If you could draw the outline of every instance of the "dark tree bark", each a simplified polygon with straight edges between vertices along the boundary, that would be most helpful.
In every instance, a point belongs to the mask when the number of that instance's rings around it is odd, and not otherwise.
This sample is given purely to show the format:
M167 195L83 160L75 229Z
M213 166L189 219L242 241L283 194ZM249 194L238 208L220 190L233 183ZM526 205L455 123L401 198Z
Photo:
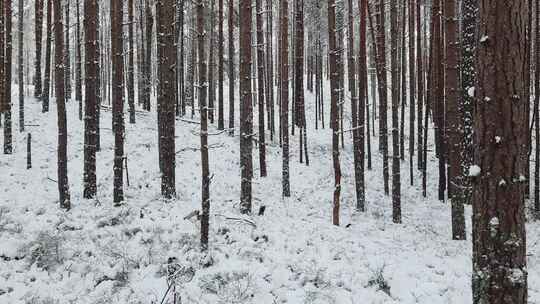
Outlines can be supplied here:
M127 82L127 93L129 109L129 123L133 124L136 122L135 109L134 73L134 27L133 0L128 0L128 31L129 36L128 47L128 64L127 71L128 75Z
M159 155L162 166L161 175L161 192L164 197L170 199L175 196L175 154L175 92L176 88L175 81L175 74L176 52L174 40L174 30L175 0L159 0L156 6L156 10L158 49L158 80L159 84L158 95L158 115L159 119L158 134L160 145L160 151Z
M281 9L280 14L281 23L280 28L280 77L281 81L280 86L280 134L282 150L282 193L283 197L290 197L290 184L289 161L289 130L288 126L289 122L289 79L288 81L289 70L288 59L289 55L288 28L288 0L281 0L280 5Z
M124 109L123 88L123 33L122 29L123 5L117 1L112 1L110 9L111 25L111 44L112 66L112 108L113 122L114 144L114 161L113 165L114 179L114 183L113 200L116 206L124 200L123 183L124 137L125 131L123 109Z
M83 197L89 199L94 198L97 192L96 175L97 132L98 126L97 122L98 108L97 102L98 78L99 69L96 63L99 59L98 36L98 0L88 0L84 2L84 26L85 48L85 107L84 124L85 128L84 133L84 163L83 186Z
M417 117L418 121L417 126L417 132L418 136L417 143L418 158L417 160L418 170L423 168L424 153L422 153L423 145L423 123L422 121L423 117L424 95L424 76L423 61L424 59L422 43L422 39L421 4L421 0L410 0L412 1L416 1L416 63L417 87L416 85L417 97L416 103L417 109Z
M266 0L266 12L267 14L266 31L266 88L267 112L268 130L270 130L270 141L274 140L275 125L274 120L274 77L273 44L273 11L272 0Z
M218 130L224 130L224 67L224 34L223 29L224 7L223 0L218 0L218 46L217 44L218 52L218 99L217 97L218 105Z
M299 149L300 163L303 163L303 157L305 154L306 164L309 165L309 160L307 150L307 138L306 125L305 108L304 85L304 15L303 0L295 0L295 34L294 38L295 46L295 68L294 75L295 79L294 94L294 113L295 117L294 122L299 129L299 141L300 145Z
M452 211L452 236L454 240L464 240L466 237L465 225L464 204L461 165L462 147L463 129L462 108L460 104L458 81L459 83L458 65L459 49L457 15L457 0L446 0L444 9L445 17L446 62L445 67L446 111L449 137L448 150L449 161L448 174L448 193L451 199Z
M70 45L70 27L71 29L70 20L70 4L71 0L65 0L65 23L64 25L65 29L64 31L66 36L65 41L64 61L65 67L65 72L64 77L66 89L65 88L66 100L68 102L71 98L72 87L71 86L71 60L70 50L71 52Z
M214 42L215 38L214 35L214 31L215 23L214 25L215 5L215 0L210 0L209 20L209 24L210 30L208 42L209 53L208 57L209 59L207 69L208 67L208 115L209 121L212 125L214 122L214 115L215 93L215 83L214 72L215 68L214 51Z
M390 31L391 35L391 64L392 102L392 167L392 202L393 210L392 214L394 223L401 223L401 192L400 169L400 164L399 129L399 121L398 117L399 109L399 90L397 89L399 81L398 68L398 56L397 51L398 41L397 18L397 0L390 0L390 11L391 27Z
M408 9L408 41L409 85L409 138L409 151L410 181L411 187L414 183L414 161L415 137L415 119L416 103L415 99L416 95L416 81L415 74L416 76L415 63L415 35L420 36L420 32L416 33L415 22L415 18L416 0L408 0L408 7L403 10ZM421 136L418 139L419 143L417 147L421 147ZM418 155L421 154L421 149L417 150ZM421 117L419 117L419 127L420 125ZM418 107L422 106L419 102ZM418 77L422 77L419 74ZM420 155L419 160L421 159Z
M253 174L252 156L253 142L253 115L251 89L251 53L252 9L250 0L240 0L239 4L240 22L240 72L240 147L241 185L241 204L240 208L242 213L251 213L252 205L252 187L251 182Z
M264 65L265 60L264 47L263 19L262 0L256 0L256 9L255 13L256 15L257 59L258 102L258 133L259 159L260 173L261 177L267 177L266 162L266 154L265 131L265 109L264 105L265 97L265 69Z
M3 64L5 61L4 53L5 45L5 33L4 10L4 3L2 0L0 3L0 124L1 126L2 113L4 113L8 110L8 106L4 97L5 93L5 65Z
M229 135L234 136L235 118L235 111L234 90L235 86L234 65L234 9L233 0L228 0L228 60L229 100Z
M208 250L208 244L209 222L210 200L210 195L209 188L210 184L208 152L207 123L208 109L206 100L207 82L205 45L204 14L204 1L200 0L197 4L197 32L198 42L199 64L199 99L201 110L201 130L200 134L201 144L201 157L202 179L202 193L201 197L202 203L201 228L201 246L202 250Z
M463 137L464 153L462 157L461 171L463 175L464 195L465 203L470 205L471 201L472 192L470 180L467 176L467 171L473 161L473 125L475 73L474 62L476 43L475 35L478 7L478 0L463 0L462 3L461 48L460 64L461 88L461 102L463 109L464 133Z
M336 5L335 0L328 0L328 29L329 39L328 43L330 78L331 100L331 117L332 139L332 154L334 173L333 209L332 216L332 220L333 224L339 226L340 222L340 215L339 217L340 207L341 177L339 141L339 134L340 130L339 125L338 111L339 91L339 79L338 60L339 52L336 41L336 14L335 9Z
M54 14L55 60L55 87L57 108L58 124L58 158L57 162L58 174L58 183L60 207L67 210L71 208L68 178L67 171L67 124L64 85L64 66L63 62L64 58L63 26L61 0L53 0L54 8Z
M6 106L7 111L4 112L4 154L13 154L12 123L12 108L11 93L12 71L11 67L12 59L12 0L4 0L4 16L5 38L5 43L4 56L5 62L3 62L5 75L4 90L4 103Z
M386 52L385 41L385 20L384 0L376 1L377 9L376 22L377 34L376 43L377 52L376 50L377 58L377 72L379 100L379 148L382 154L383 162L383 178L385 195L389 193L389 180L388 157L388 137L387 114L387 87L386 64L386 60L385 56Z
M536 21L536 47L535 58L536 61L535 76L535 131L536 145L535 154L534 199L534 211L536 220L540 220L540 114L539 110L540 98L540 4L536 3L536 13L535 17Z
M35 0L35 64L34 87L34 95L37 99L41 98L42 91L41 82L41 66L42 38L43 20L44 0ZM49 27L46 29L49 31Z
M152 85L151 77L152 71L152 47L153 19L152 10L150 4L150 0L145 0L146 8L146 49L145 47L146 54L144 76L144 106L145 110L150 111L151 107L150 101Z
M49 102L51 75L51 57L52 31L48 29L47 34L46 44L45 67L45 71L41 96L42 100L42 112L45 113L49 111ZM47 11L46 28L51 30L52 26L52 0L47 0Z
M525 213L523 185L526 179L527 131L526 109L529 102L529 94L525 75L530 72L525 63L527 9L526 0L504 2L493 0L481 0L479 6L478 47L476 61L477 74L475 100L474 134L475 160L478 164L469 173L474 173L473 208L473 304L485 303L496 304L508 303L519 304L527 303L527 287Z
M19 131L23 133L25 129L24 106L24 72L23 65L24 61L23 56L23 34L24 12L24 5L23 0L19 0L18 3L18 84L19 106Z
M80 25L80 1L76 0L76 80L75 78L76 84L76 99L79 103L79 120L83 120L83 111L82 88L82 61L81 48Z

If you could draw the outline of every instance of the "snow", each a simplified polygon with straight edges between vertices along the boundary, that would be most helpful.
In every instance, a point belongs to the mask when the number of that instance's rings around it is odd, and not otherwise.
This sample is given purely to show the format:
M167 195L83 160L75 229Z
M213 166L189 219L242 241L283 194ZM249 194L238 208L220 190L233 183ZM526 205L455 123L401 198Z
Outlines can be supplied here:
M481 37L480 42L482 43L486 42L489 38L489 36L485 35Z
M497 143L501 143L502 138L499 136L495 136L495 142Z
M68 102L68 166L72 207L68 213L59 209L56 180L56 112L54 99L49 113L42 114L40 104L32 98L26 98L26 123L40 126L27 128L33 139L33 168L26 171L26 134L17 133L17 98L14 98L14 155L0 155L0 303L105 303L120 304L153 303L172 303L175 291L182 299L182 303L262 303L326 303L352 304L361 299L364 303L419 304L471 303L471 208L466 205L467 241L451 241L450 205L437 201L437 160L433 154L428 154L428 197L423 199L419 172L415 171L414 186L408 186L408 177L402 179L403 225L392 224L391 198L384 195L380 155L374 147L373 160L374 170L366 172L366 213L355 212L354 178L351 139L346 136L347 145L342 154L342 227L331 226L333 177L331 147L331 129L315 130L313 121L308 121L308 140L311 162L309 167L298 162L298 149L291 149L291 199L281 198L281 151L278 142L267 141L268 178L258 178L258 156L254 150L254 211L264 204L267 208L264 216L242 216L238 211L240 193L239 138L223 133L209 136L211 174L215 174L211 186L210 248L207 254L199 251L200 223L183 217L200 208L200 152L194 148L199 146L198 125L177 120L177 159L176 175L177 197L170 201L161 199L157 146L156 113L137 112L137 125L126 124L126 151L128 159L130 186L125 185L126 204L113 208L112 199L113 136L110 129L111 113L103 109L101 121L102 151L97 154L98 197L94 200L82 199L83 141L83 123L77 119L78 102ZM532 221L526 224L531 239L528 243L529 286L540 286L540 227ZM308 118L313 118L313 94L306 92ZM172 270L177 287L166 295L169 282L166 272ZM540 290L531 287L528 293L533 304L540 302ZM247 219L253 222L255 226L227 218ZM295 136L290 138L292 147L297 147L299 139ZM473 172L481 173L479 166L472 166ZM218 133L211 124L209 134ZM372 146L377 147L377 137L373 137ZM409 167L404 161L402 171Z
M480 175L481 173L481 168L477 165L473 165L471 166L470 166L468 175L471 177L476 177Z
M475 87L470 87L467 89L467 93L469 97L474 97L475 95Z

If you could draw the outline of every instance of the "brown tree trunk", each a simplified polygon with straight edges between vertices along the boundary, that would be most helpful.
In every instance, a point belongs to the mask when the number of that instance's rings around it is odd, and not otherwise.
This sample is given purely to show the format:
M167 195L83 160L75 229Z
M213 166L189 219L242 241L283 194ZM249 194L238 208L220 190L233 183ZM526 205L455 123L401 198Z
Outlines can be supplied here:
M234 9L233 0L228 0L228 76L229 84L228 82L229 90L229 135L234 135L235 119L235 111L234 90L235 86L234 65Z
M224 130L224 48L224 34L223 29L224 7L223 0L218 0L218 46L217 44L218 52L218 99L217 97L218 105L218 130Z
M3 61L5 75L4 90L4 103L6 106L7 111L4 112L4 154L13 154L12 121L12 108L11 93L12 71L11 67L12 59L12 0L4 0L4 16L5 36L4 63Z
M37 99L41 98L42 91L41 82L41 66L42 38L43 20L44 0L35 0L35 64L34 87L34 95ZM48 26L47 30L51 29Z
M339 94L339 81L338 58L339 55L336 40L336 23L335 0L328 0L328 28L329 40L328 44L330 77L331 101L331 117L332 139L332 154L334 173L333 209L332 216L332 220L333 224L339 226L340 222L340 215L339 217L340 207L341 177L339 141L339 134L340 130L339 125L338 108Z
M417 148L418 154L417 163L418 169L423 168L423 157L424 153L422 152L423 146L423 123L422 121L423 117L424 95L424 80L423 57L422 37L421 6L421 0L410 0L412 1L416 1L416 63L417 87L416 85L417 97L416 103L417 109L417 117L418 121L417 126L417 132L418 136L417 143Z
M265 97L265 69L264 65L265 63L264 44L263 19L262 0L256 0L256 8L255 15L256 13L257 59L258 103L258 133L259 159L260 173L261 177L267 177L266 162L266 154L265 131L265 109L264 105Z
M392 173L392 200L393 210L392 214L394 223L401 223L401 187L400 176L399 133L399 121L398 117L399 111L399 90L397 89L399 81L398 69L398 59L397 48L398 44L397 15L397 0L390 0L391 32L391 57L392 109Z
M197 4L197 30L198 44L199 66L199 95L201 127L200 135L201 145L202 190L201 197L202 204L201 225L201 246L202 250L207 250L208 246L209 221L210 201L210 197L209 186L210 182L209 169L208 148L207 127L207 120L208 110L206 98L207 88L207 75L206 71L207 67L205 49L205 33L204 26L205 22L204 15L204 0L200 0Z
M252 187L251 182L253 174L252 157L253 141L253 117L251 87L251 51L252 9L250 0L240 0L239 4L240 22L240 69L239 73L240 77L240 149L241 183L241 204L240 208L242 213L250 213L252 206Z
M482 303L499 304L505 303L520 304L527 303L527 276L526 257L525 212L523 185L526 179L527 132L528 126L525 118L529 95L525 74L529 73L525 56L527 12L526 0L503 2L495 0L482 0L479 5L478 42L476 65L477 75L475 95L474 141L476 165L469 172L474 178L473 203L473 303L478 304Z
M208 68L208 115L209 121L212 125L214 122L214 117L215 95L215 85L214 72L215 68L214 51L214 30L215 0L209 0L211 4L209 12L209 22L210 32L208 42L209 55L208 56L209 60L207 68Z
M145 47L146 55L145 63L144 82L144 106L145 110L150 111L151 107L151 95L152 83L151 79L152 69L152 44L153 22L152 10L149 2L153 0L145 0L146 8L146 49Z
M158 56L158 81L159 85L158 92L157 106L158 112L158 135L160 146L160 151L159 156L162 167L161 174L161 193L165 198L170 199L175 196L175 134L175 73L176 53L174 39L174 25L175 5L174 0L158 0L156 7L156 12L158 48L157 52Z
M122 30L123 4L117 1L112 1L110 9L111 27L111 44L112 66L112 108L113 122L114 144L114 161L113 165L114 179L114 183L113 200L116 206L124 200L123 185L123 170L124 148L124 135L125 131L123 111L124 106L123 91L123 60L122 56L123 50L122 43L123 37Z
M54 13L55 59L55 85L58 121L58 158L57 162L58 176L58 183L60 207L64 209L69 210L71 206L70 202L69 185L67 171L67 124L65 100L64 87L64 68L63 64L64 56L63 29L61 0L53 0L54 8Z
M19 0L18 3L18 80L19 114L19 131L23 133L25 128L24 107L24 70L23 66L24 62L23 55L23 34L24 12L24 5L23 0Z
M3 64L5 61L4 53L5 45L5 34L4 11L4 2L0 0L0 120L2 119L1 114L6 112L8 110L8 106L4 97L5 93L5 65ZM0 123L1 126L1 120Z
M51 57L52 31L48 29L47 34L46 46L45 65L45 69L43 83L41 98L42 98L42 112L45 113L49 111L49 97L50 93L51 71ZM46 28L51 30L52 24L52 0L47 0L47 11Z
M403 9L408 11L408 43L409 83L409 137L409 149L410 181L411 187L414 183L414 167L414 161L415 137L415 122L416 118L415 115L417 102L415 101L416 93L416 82L415 75L420 78L422 76L415 73L415 35L420 36L420 32L416 33L415 22L415 18L416 0L408 0L408 7ZM418 157L419 161L421 158L421 149L417 149ZM418 147L421 147L421 137L418 137ZM421 117L418 117L419 121L418 127L420 127L421 121ZM418 107L423 106L419 102ZM407 1L404 2L406 5Z
M536 22L536 50L535 55L536 59L535 80L535 136L536 140L535 157L534 197L534 211L536 220L540 220L540 114L539 110L540 104L540 4L536 3L536 17L535 15Z
M71 60L70 51L70 27L71 29L70 20L70 4L71 0L65 0L65 11L66 17L64 27L65 25L65 36L66 34L65 43L64 62L65 66L65 70L64 77L66 89L65 88L66 100L68 102L71 98L71 91L72 93L71 84L71 63L70 58Z
M282 152L282 193L283 197L290 197L290 184L289 161L289 130L288 126L289 122L289 82L288 78L289 72L288 59L289 61L288 22L288 0L281 0L280 5L281 9L280 16L281 21L280 32L280 67L281 65L280 76L281 81L280 88L280 125Z
M451 200L452 210L452 236L454 240L464 240L466 237L464 208L463 189L461 168L461 164L463 152L462 149L463 128L462 109L460 105L459 90L458 84L459 80L458 70L459 44L458 40L457 7L457 1L453 0L446 0L444 12L445 14L445 32L446 60L445 69L446 105L447 124L449 133L448 152L449 159L448 176L448 193Z
M80 25L80 0L76 0L76 7L77 5L76 12L76 80L76 99L79 103L79 120L83 120L83 111L82 88L82 59L81 48Z
M128 75L127 84L127 93L129 109L129 123L133 124L136 122L135 113L135 107L134 74L134 24L133 5L133 0L128 0L128 31L129 36L128 47L128 64L127 71Z
M84 154L83 197L89 199L95 197L97 190L96 177L97 128L98 130L97 119L98 112L97 97L97 82L99 70L95 62L99 61L99 50L97 45L98 37L98 0L88 0L84 2L84 26L85 48L85 107L84 124L85 128L84 133Z

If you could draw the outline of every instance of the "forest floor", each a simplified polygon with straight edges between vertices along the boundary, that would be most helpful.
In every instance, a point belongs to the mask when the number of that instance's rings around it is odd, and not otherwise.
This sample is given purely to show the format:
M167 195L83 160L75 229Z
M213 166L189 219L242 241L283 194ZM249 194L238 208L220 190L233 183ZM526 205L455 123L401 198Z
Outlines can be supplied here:
M209 253L199 251L199 222L183 218L200 207L201 177L198 124L178 120L176 126L176 180L177 198L169 201L160 198L160 178L158 170L157 126L155 113L138 112L136 125L126 124L126 154L128 158L129 186L125 185L126 203L120 207L112 207L113 139L111 128L111 112L104 107L101 120L102 149L97 156L98 195L96 200L82 199L83 159L83 122L78 120L76 101L68 102L68 168L72 207L68 213L59 209L56 179L57 116L54 100L49 113L42 114L40 105L33 99L26 98L26 132L32 132L32 169L26 170L26 133L19 133L16 98L14 94L13 116L14 154L0 156L0 303L62 304L67 303L173 303L174 294L183 303L319 303L353 304L366 303L471 303L471 209L466 207L468 241L451 241L450 204L436 200L437 165L435 155L429 154L428 199L421 196L421 172L414 170L414 185L410 186L408 161L401 162L403 224L392 224L391 200L383 191L381 159L376 138L372 138L373 170L366 172L367 190L366 213L355 212L354 179L350 132L345 135L346 144L341 161L343 174L341 226L337 227L331 224L333 179L330 129L315 130L313 102L308 102L308 140L310 165L299 164L298 135L291 137L291 198L283 199L281 195L281 151L278 142L269 142L267 152L268 177L260 179L258 151L253 151L254 176L253 191L255 214L261 205L267 206L265 215L242 216L238 210L240 193L239 138L222 133L210 136L211 206ZM532 222L527 224L530 303L540 303L540 224ZM174 273L174 287L168 290L167 272ZM315 97L307 92L306 101L312 101ZM214 124L209 133L218 133Z

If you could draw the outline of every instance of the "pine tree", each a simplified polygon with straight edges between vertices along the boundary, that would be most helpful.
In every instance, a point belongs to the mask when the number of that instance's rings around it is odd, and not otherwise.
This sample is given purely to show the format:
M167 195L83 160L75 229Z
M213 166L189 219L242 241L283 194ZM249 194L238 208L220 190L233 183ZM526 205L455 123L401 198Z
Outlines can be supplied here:
M280 5L281 9L280 14L281 23L280 28L280 61L279 65L281 66L280 75L281 82L280 85L280 134L282 150L282 193L283 197L290 197L290 184L289 161L289 131L288 127L289 107L289 82L288 77L289 73L288 56L289 58L288 29L288 0L281 0Z
M473 275L472 279L473 303L478 304L483 303L498 304L507 303L520 304L527 303L527 278L526 255L524 184L526 174L527 136L529 128L525 117L529 101L529 93L525 74L529 72L525 62L527 10L526 0L503 2L495 0L484 0L480 6L478 25L476 68L477 76L475 90L474 139L474 158L476 163L473 177Z
M24 79L23 66L24 62L23 55L23 34L24 12L24 5L23 0L19 0L18 3L18 76L19 114L19 129L22 133L25 129L24 106Z
M12 0L4 0L4 11L5 41L4 60L5 58L4 67L5 76L4 91L4 103L6 106L7 111L4 112L4 154L13 154L12 121L12 108L11 93L12 71L11 67L12 59Z
M135 109L134 73L134 27L133 29L134 22L133 5L133 0L128 0L128 38L128 49L127 86L127 93L129 109L129 123L133 124L136 122Z
M251 88L251 37L252 26L251 21L252 15L251 0L239 0L240 24L240 55L239 53L240 62L239 66L240 90L240 155L241 177L241 204L240 208L242 213L250 213L252 209L252 187L251 182L253 174L252 156L253 136L253 116Z
M70 22L70 4L71 0L64 0L65 4L65 21L64 25L65 29L64 31L66 36L65 40L64 61L64 65L65 72L64 77L66 89L65 90L66 95L65 97L68 102L71 98L72 87L71 86L71 58L70 51L71 53L70 42L70 31L71 27Z
M123 51L123 32L122 30L123 4L117 1L112 1L110 6L111 28L111 44L112 66L112 92L114 147L114 161L113 165L114 179L114 194L113 200L116 206L124 200L123 183L124 138L125 129L123 111L124 106L123 89L123 59L122 55Z
M42 93L41 80L41 60L42 44L43 14L44 4L44 0L35 0L35 54L35 60L34 91L34 96L39 99Z
M263 19L262 0L256 0L256 19L257 57L257 77L258 85L257 89L258 93L257 97L258 101L258 133L259 159L260 173L261 177L267 176L266 163L266 154L265 131L265 73L264 35L263 32Z
M52 31L48 29L47 33L46 44L45 66L45 70L43 82L41 98L42 98L42 112L45 113L49 111L49 102L51 75L51 67ZM47 0L47 11L46 28L51 29L52 27L52 0Z
M333 224L339 226L340 222L339 214L340 210L341 175L339 141L339 132L340 132L338 115L339 87L339 77L338 62L339 52L336 40L336 5L335 0L328 0L328 29L329 39L328 43L330 78L331 100L331 117L332 139L332 154L334 173L333 209L332 215L332 220Z
M57 110L58 122L58 159L57 163L58 169L58 183L60 207L67 210L71 208L68 178L67 171L67 124L64 85L64 68L63 64L64 56L63 26L61 0L53 0L54 10L54 26L55 48L55 86Z
M1 114L6 112L8 110L8 106L4 97L5 89L5 73L4 69L5 65L2 63L6 61L4 56L5 42L5 34L4 11L4 2L0 1L0 121L2 117Z
M392 94L392 158L392 187L393 223L401 223L401 193L399 143L399 122L398 118L399 106L399 97L398 82L399 84L397 47L398 43L397 24L397 0L390 0L390 23L391 27L390 31L391 49L391 72Z
M85 50L85 84L84 88L85 92L84 139L84 163L83 186L83 197L89 199L95 197L97 191L96 178L97 129L98 129L97 121L98 109L97 100L98 82L97 82L99 70L98 65L94 64L99 60L99 49L97 45L98 37L98 0L86 0L84 3L84 24Z
M235 105L234 90L235 88L234 63L234 9L233 0L228 0L228 60L229 100L229 135L234 135L235 119Z
M161 192L164 197L169 199L175 196L175 122L175 72L174 67L176 60L176 53L174 39L174 16L175 12L174 5L174 0L159 0L156 4L156 12L158 48L157 50L158 60L158 82L159 82L157 106L158 114L158 121L159 153L161 168Z
M218 0L218 46L217 44L218 52L218 114L218 130L224 130L224 67L224 34L223 30L224 14L224 7L223 0Z
M83 111L82 88L82 59L81 48L80 25L80 0L76 0L76 73L75 82L76 80L75 86L76 94L75 98L79 103L79 120L83 120Z

